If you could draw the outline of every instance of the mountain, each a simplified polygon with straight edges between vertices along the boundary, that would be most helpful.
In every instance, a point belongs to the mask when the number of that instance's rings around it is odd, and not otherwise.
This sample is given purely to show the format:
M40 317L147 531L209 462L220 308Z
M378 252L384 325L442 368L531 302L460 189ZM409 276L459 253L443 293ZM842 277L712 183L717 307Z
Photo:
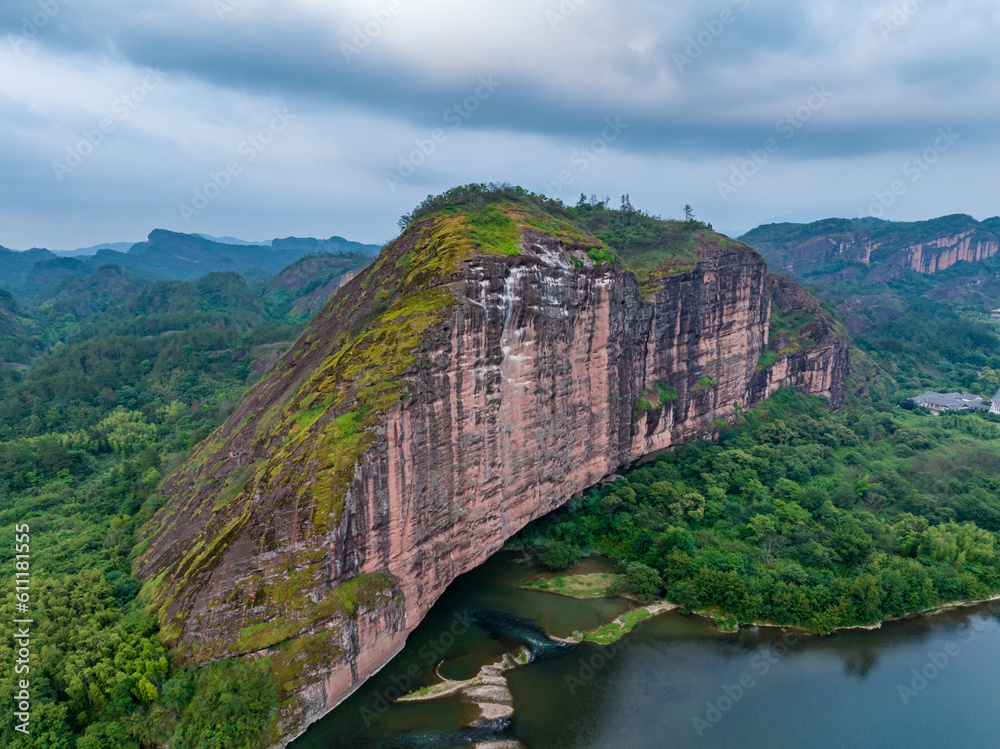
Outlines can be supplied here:
M151 232L146 242L136 244L125 254L102 250L95 253L95 261L102 263L114 262L133 275L152 280L192 280L212 272L237 272L249 281L272 275L300 257L304 252L249 245L241 246L213 242L197 235L184 234L158 229Z
M30 273L36 263L54 259L56 255L48 250L36 248L21 252L0 247L0 287L16 293L21 293Z
M809 224L774 224L758 227L741 238L759 250L771 265L808 284L835 313L852 336L876 336L883 354L901 351L899 340L890 346L887 339L904 335L900 325L909 325L924 331L947 329L963 341L962 352L982 349L983 335L993 336L983 326L991 310L1000 306L1000 217L979 222L966 215L952 215L929 221L905 223L868 219L829 219ZM896 378L906 382L905 389L955 381L953 351L924 339L918 344L912 340L907 357L889 368ZM972 372L982 369L983 362L975 357L959 366ZM927 356L940 349L940 358ZM956 379L969 380L964 372Z
M26 317L11 294L7 290L0 288L0 369L21 369L46 346L38 335L36 326L34 321Z
M787 385L843 403L848 339L815 301L794 282L771 275L759 253L696 222L664 222L634 210L613 211L600 204L569 208L517 188L468 186L427 201L408 217L409 227L376 260L335 294L292 347L228 418L158 490L166 502L141 532L136 572L145 582L143 597L162 624L160 637L181 659L193 662L267 654L281 686L280 734L261 738L264 745L284 745L390 659L452 580L484 561L519 529L620 468L675 445L712 435L719 424Z
M979 261L993 257L1000 251L1000 217L980 222L967 215L959 214L922 222L891 222L873 218L855 219L828 219L807 224L780 223L760 226L739 238L760 252L772 267L826 285L836 281L886 281L901 277L908 271L933 273L944 270L961 261Z
M131 277L114 264L108 264L87 275L71 274L62 279L58 284L43 291L39 295L41 302L37 310L37 315L53 320L64 320L70 317L79 320L101 312L135 294L150 282Z
M29 321L22 317L20 309L10 293L0 288L0 337L19 338L25 338L31 334Z
M265 300L275 316L306 320L316 315L333 293L350 280L372 260L369 256L358 253L340 254L318 253L305 256L284 269L269 281L263 292Z
M73 276L89 275L94 272L94 268L82 259L71 257L52 257L36 262L24 277L22 288L22 293L35 298L46 297L65 280Z
M270 246L270 242L254 242L227 236L221 237L217 237L205 234L197 234L203 238L218 243L245 246Z
M350 241L338 236L334 236L326 239L288 237L281 239L277 238L272 240L271 247L277 250L288 250L313 253L317 252L340 253L347 253L354 252L372 256L377 255L380 249L379 245L366 244Z
M214 241L199 235L178 233L157 229L150 233L147 241L131 245L126 252L101 246L90 256L80 251L58 254L41 248L20 253L0 247L0 285L15 294L31 299L44 295L71 275L88 276L104 265L113 264L134 278L152 281L185 280L191 281L213 272L236 272L250 282L266 280L305 255L321 252L349 254L354 264L357 254L369 258L377 252L378 246L352 242L336 236L329 239L291 238L273 240L270 245L256 244L237 245Z
M55 255L67 257L77 257L94 255L99 249L108 249L121 252L125 252L133 246L136 242L114 242L95 245L78 249L65 251L56 250L52 251Z

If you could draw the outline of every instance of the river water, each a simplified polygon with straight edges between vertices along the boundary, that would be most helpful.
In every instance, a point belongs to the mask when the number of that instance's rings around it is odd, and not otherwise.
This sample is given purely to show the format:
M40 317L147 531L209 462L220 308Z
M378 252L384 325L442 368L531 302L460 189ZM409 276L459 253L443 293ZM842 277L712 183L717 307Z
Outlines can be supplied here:
M588 644L565 646L548 638L597 627L631 607L627 600L578 600L517 587L540 572L501 553L481 567L455 581L392 662L292 745L293 749L452 748L501 739L517 739L528 749L627 749L765 747L769 749L970 747L1000 748L1000 604L996 603L885 625L879 630L845 632L826 637L802 636L754 627L733 635L716 632L708 620L671 611L643 622L618 643L602 647ZM434 669L446 678L466 679L520 644L529 647L535 660L507 672L515 708L514 719L475 729L465 728L479 712L454 696L432 701L391 704L398 694L435 682ZM607 563L588 559L577 572L604 571Z

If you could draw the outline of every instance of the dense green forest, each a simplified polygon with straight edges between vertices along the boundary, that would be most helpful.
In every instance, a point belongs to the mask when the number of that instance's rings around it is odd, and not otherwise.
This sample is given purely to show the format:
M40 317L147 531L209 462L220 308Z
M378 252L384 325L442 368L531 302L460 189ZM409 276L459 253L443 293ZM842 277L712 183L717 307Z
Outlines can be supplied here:
M0 527L8 540L18 525L31 526L32 617L32 735L17 734L11 710L0 720L0 745L20 749L145 749L168 744L174 749L254 747L272 725L279 692L266 662L221 661L196 670L172 661L142 603L140 581L132 576L135 532L159 507L158 485L232 410L242 395L302 331L307 310L339 274L364 262L358 255L309 255L270 280L249 285L234 272L212 273L193 282L140 280L112 264L64 277L39 299L0 293ZM932 607L944 601L982 597L1000 591L1000 420L977 412L936 418L903 406L903 398L925 389L972 389L990 393L1000 385L997 327L985 314L991 298L937 294L962 268L936 277L913 275L876 287L817 289L831 312L866 293L889 295L896 313L872 318L856 340L848 406L834 413L824 401L784 391L720 429L717 440L688 445L629 471L623 480L574 498L566 507L530 526L513 541L555 568L568 568L585 553L598 551L618 559L627 585L640 599L666 597L692 610L707 610L730 622L771 621L826 632ZM495 199L495 191L581 225L642 272L644 258L667 253L681 264L706 225L693 221L663 223L623 202L619 210L596 198L568 207L508 186L474 186L429 199L406 219ZM0 641L0 700L14 704L14 641L6 633ZM15 595L9 586L0 597L0 617L6 629L15 617ZM15 544L0 544L0 566L12 570ZM792 324L778 314L775 330Z
M873 623L950 601L983 598L1000 591L1000 554L996 548L1000 522L1000 419L969 412L937 418L887 405L856 404L832 414L824 401L785 390L738 418L738 425L721 429L717 443L702 441L664 454L603 489L593 489L522 532L513 545L537 549L543 562L556 569L572 566L584 551L595 550L618 559L633 593L646 600L663 596L691 610L707 609L740 621L801 625L825 634L839 627Z
M8 709L0 726L0 746L15 748L135 749L159 745L190 749L250 747L271 722L278 696L266 663L223 662L196 670L175 667L157 639L157 627L137 597L142 584L131 575L134 533L159 507L155 490L163 477L228 415L242 394L303 328L271 313L265 300L234 273L214 273L194 282L140 282L110 265L91 277L75 277L56 297L25 309L12 307L25 324L8 340L15 349L27 339L37 353L29 368L0 367L0 527L6 540L14 539L14 525L30 526L33 617L31 682L31 735L14 732L15 718ZM0 641L0 701L14 705L14 641L6 634ZM5 628L16 617L13 590L7 585L0 609ZM0 545L0 566L13 570L14 543Z
M898 385L897 400L925 390L967 390L990 397L1000 386L1000 349L997 345L1000 323L989 319L989 312L1000 304L1000 283L993 281L979 285L969 281L969 273L1000 274L1000 261L992 259L983 263L959 263L948 270L931 275L912 273L888 283L838 284L820 292L841 312L855 300L860 300L860 313L869 315L869 323L854 335L855 344L870 355ZM863 306L877 307L872 298L892 305L893 312L881 320Z

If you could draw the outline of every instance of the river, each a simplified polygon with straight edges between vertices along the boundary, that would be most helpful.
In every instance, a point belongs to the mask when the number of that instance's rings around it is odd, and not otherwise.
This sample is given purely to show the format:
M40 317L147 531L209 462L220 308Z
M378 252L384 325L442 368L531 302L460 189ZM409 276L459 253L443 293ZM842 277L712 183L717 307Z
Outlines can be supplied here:
M640 623L629 635L611 646L564 645L547 638L595 628L631 607L622 599L578 600L517 587L540 572L503 552L452 584L391 663L293 744L293 749L353 749L487 746L489 741L514 740L527 749L651 749L691 747L842 748L1000 747L1000 602L885 625L879 630L845 632L826 637L798 636L771 629L747 628L736 634L718 633L707 619L668 612ZM448 679L467 679L521 644L531 649L535 659L506 673L515 708L514 718L475 729L465 728L479 712L456 696L421 702L393 702L399 694L439 681L433 671ZM606 569L600 560L586 560L580 572Z

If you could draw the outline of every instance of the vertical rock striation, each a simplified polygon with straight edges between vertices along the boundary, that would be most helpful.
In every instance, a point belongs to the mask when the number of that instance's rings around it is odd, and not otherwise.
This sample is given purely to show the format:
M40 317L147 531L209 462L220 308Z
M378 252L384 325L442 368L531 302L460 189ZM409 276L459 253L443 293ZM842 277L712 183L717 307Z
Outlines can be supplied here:
M698 237L695 261L644 280L619 262L594 262L594 237L522 228L518 255L467 246L449 230L461 219L445 216L413 225L374 265L342 288L269 377L244 400L229 421L162 487L169 502L148 526L138 572L149 582L144 593L163 621L163 638L194 662L233 655L269 654L283 687L280 744L328 711L390 658L452 580L486 560L510 535L623 465L714 431L713 421L753 405L784 384L841 401L847 340L816 305L812 331L792 331L779 352L769 345L771 298L783 306L816 304L793 282L769 277L763 258L746 246L710 233Z
M875 219L829 219L808 224L776 224L760 226L741 238L759 250L772 266L785 272L823 282L842 280L861 280L886 281L900 277L910 271L928 274L944 271L959 262L979 262L996 256L1000 250L1000 219L994 218L980 222L967 215L951 215L928 221L916 222L892 222Z

